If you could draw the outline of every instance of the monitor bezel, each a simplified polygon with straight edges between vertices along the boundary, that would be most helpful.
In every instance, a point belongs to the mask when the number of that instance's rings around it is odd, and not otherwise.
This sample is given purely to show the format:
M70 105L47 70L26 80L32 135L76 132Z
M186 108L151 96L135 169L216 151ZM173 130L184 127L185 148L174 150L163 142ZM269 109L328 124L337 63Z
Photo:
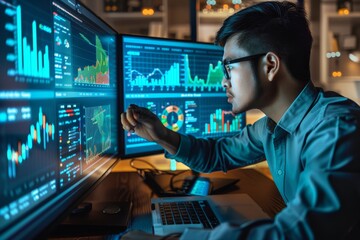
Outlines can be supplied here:
M135 37L151 39L170 40L174 40L172 39L146 36L142 35L131 34L125 33L119 33L118 36L118 54L121 59L119 59L118 63L122 65L118 67L119 79L121 79L121 81L119 81L119 105L121 109L121 111L125 111L124 94L124 81L123 77L124 71L122 62L123 60L123 38L126 37ZM129 159L133 158L149 156L159 154L163 154L165 150L161 149L143 152L138 153L126 154L125 140L126 130L125 130L121 127L119 127L120 132L119 137L120 135L120 140L119 144L120 148L120 158L123 159ZM121 122L120 121L120 126L122 126Z

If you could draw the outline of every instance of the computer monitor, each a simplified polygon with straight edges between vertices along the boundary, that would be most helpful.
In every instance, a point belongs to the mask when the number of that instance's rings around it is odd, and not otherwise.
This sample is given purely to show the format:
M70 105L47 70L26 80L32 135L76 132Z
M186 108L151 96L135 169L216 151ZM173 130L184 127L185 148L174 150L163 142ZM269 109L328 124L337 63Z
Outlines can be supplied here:
M122 91L124 111L132 103L149 109L156 114L166 127L180 133L193 135L197 137L209 137L214 138L232 135L239 132L246 125L245 112L235 116L232 112L221 83L223 78L221 67L221 61L223 54L223 48L210 43L190 42L190 41L126 35L121 35L122 74ZM125 132L121 138L122 157L143 156L162 152L161 147L154 143L149 142L130 132Z
M118 153L118 114L117 110L118 102L116 50L117 33L100 19L81 4L73 0L0 0L0 181L0 239L30 239L42 235L44 231L69 209L77 204L83 196L105 176L116 162Z

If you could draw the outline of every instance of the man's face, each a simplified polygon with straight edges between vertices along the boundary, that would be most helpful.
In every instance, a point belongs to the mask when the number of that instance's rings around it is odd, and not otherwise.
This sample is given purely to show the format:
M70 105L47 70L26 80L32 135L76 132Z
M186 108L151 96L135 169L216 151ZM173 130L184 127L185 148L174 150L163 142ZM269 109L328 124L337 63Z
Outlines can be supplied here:
M228 98L228 102L232 104L232 110L235 114L243 112L253 108L257 108L257 99L260 92L260 84L253 71L250 61L245 61L243 62L235 63L230 65L228 69L230 79L228 80L224 78L222 84L226 90L226 94ZM238 58L245 57L250 55L243 49L239 48L236 36L234 36L228 39L224 47L224 53L223 60L232 60Z

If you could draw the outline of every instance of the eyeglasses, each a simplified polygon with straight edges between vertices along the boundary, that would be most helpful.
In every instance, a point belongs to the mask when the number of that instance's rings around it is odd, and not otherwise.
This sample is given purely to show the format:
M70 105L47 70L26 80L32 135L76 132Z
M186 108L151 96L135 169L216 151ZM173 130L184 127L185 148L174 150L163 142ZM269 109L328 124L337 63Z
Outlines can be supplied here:
M230 74L231 67L229 65L240 62L246 61L260 57L266 55L266 53L260 53L262 54L258 54L244 57L231 60L224 60L222 63L222 68L225 78L225 79L230 80L231 77Z

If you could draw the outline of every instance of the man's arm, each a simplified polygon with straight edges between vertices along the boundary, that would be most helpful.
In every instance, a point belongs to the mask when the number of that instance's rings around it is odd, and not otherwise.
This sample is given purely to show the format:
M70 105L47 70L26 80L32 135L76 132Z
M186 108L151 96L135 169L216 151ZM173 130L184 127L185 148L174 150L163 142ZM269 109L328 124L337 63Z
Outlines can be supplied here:
M183 234L182 239L186 239L190 236L199 236L203 234L209 239L225 239L230 235L229 239L315 239L360 239L359 230L360 212L360 153L358 149L360 145L360 131L358 118L344 117L324 120L312 131L306 140L302 160L304 169L301 173L295 196L287 203L287 207L276 216L274 220L268 221L255 221L249 225L235 226L224 224L211 231L190 229Z
M179 147L175 155L168 152L166 154L166 158L171 158L183 163L192 169L199 172L225 171L232 169L253 164L265 160L262 139L263 134L258 134L265 129L266 119L261 119L252 125L248 125L237 135L230 137L225 137L220 139L208 138L196 138L190 135L181 135Z

